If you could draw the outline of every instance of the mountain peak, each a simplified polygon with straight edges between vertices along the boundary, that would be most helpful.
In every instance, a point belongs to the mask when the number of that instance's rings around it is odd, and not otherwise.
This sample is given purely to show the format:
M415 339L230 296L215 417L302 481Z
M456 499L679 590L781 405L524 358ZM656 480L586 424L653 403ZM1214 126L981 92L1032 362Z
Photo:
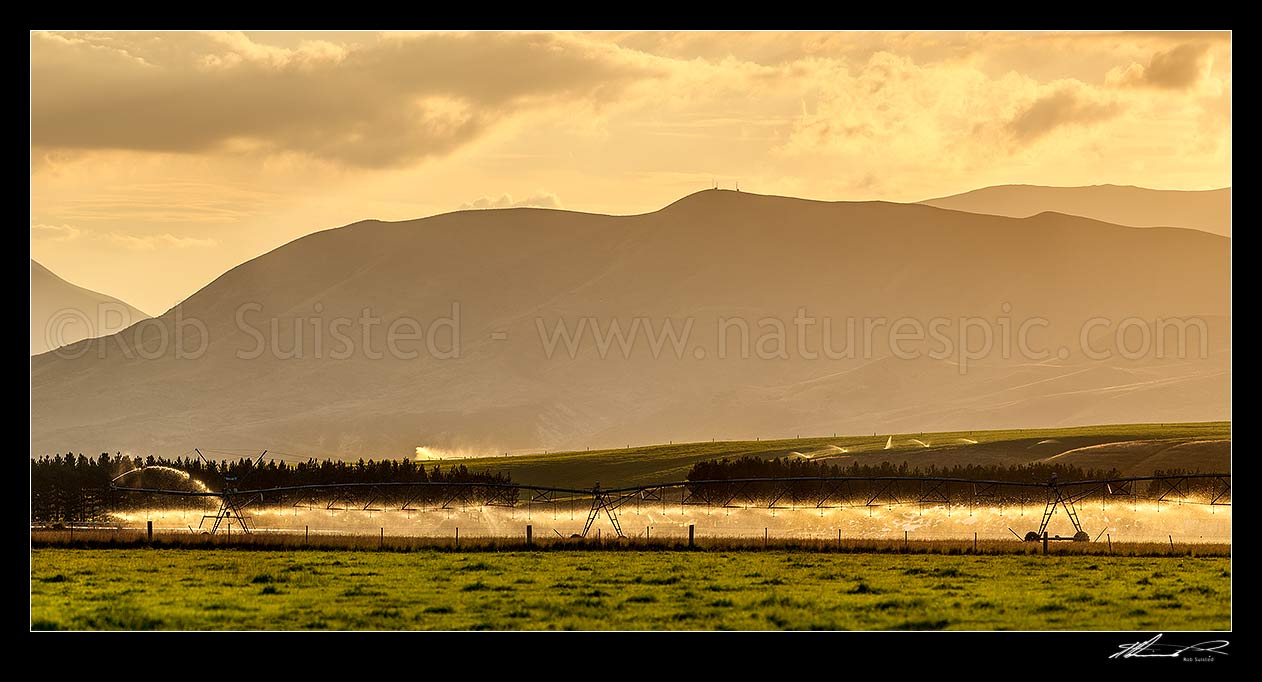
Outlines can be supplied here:
M707 203L712 205L718 202L729 202L751 197L764 196L728 188L719 188L715 187L701 190L686 195L668 205L668 207L677 205Z
M1132 186L1107 184L1076 187L1063 187L1028 185L1002 185L983 188L955 195L925 200L920 204L966 212L1020 218L1032 217L1047 212L1086 217L1105 222L1132 227L1173 227L1193 229L1227 237L1231 236L1231 187L1211 190L1158 190Z
M82 340L116 333L150 316L118 299L68 282L32 258L30 264L31 309L30 318L30 353L34 355Z
M688 194L669 204L660 210L673 210L683 208L696 211L719 211L736 206L747 207L756 205L781 207L843 203L871 203L869 202L837 202L772 194L764 194L729 188L710 188Z

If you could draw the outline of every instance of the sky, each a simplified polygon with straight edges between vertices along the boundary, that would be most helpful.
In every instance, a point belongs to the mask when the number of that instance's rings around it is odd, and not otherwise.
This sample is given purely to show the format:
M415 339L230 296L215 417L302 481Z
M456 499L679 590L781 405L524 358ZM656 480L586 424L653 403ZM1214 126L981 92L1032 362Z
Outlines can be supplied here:
M1084 185L1117 184L1166 189L1207 189L1231 186L1231 42L1229 33L716 32L488 33L232 32L55 33L36 31L30 34L31 255L63 278L159 315L232 267L306 234L366 219L403 220L468 208L538 206L614 214L646 213L711 185L814 199L916 201L998 184Z

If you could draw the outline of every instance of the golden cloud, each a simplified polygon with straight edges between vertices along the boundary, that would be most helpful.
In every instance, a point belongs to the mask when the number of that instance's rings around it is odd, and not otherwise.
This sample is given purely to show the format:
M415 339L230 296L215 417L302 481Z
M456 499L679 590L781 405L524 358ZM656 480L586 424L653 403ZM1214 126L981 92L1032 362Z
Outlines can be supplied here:
M260 44L239 33L187 34L33 34L32 38L31 137L35 149L116 149L182 153L225 151L298 154L361 167L395 166L451 151L487 133L497 123L525 111L554 104L614 100L630 83L655 75L649 64L612 45L547 34L455 34L387 35L353 49L313 40L291 49Z

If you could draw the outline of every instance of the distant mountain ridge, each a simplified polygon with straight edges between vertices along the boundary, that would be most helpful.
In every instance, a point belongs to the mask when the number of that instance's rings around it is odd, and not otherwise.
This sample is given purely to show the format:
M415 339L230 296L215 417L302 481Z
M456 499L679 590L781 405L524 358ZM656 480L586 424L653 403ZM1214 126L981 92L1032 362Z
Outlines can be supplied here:
M1031 185L1003 185L979 189L955 195L925 200L919 203L949 209L1012 217L1027 217L1048 211L1080 216L1120 225L1136 227L1179 227L1195 229L1227 237L1231 237L1231 188L1187 191L1181 190L1156 190L1131 186L1103 185L1075 187L1055 187Z
M463 211L403 222L366 221L310 234L233 268L156 320L174 338L178 316L205 325L184 339L187 348L203 348L197 359L140 357L134 332L79 343L68 358L49 353L32 359L32 453L115 451L179 454L199 445L227 448L265 447L306 456L405 456L415 451L492 453L531 447L574 450L671 441L734 440L828 433L902 432L1230 419L1230 239L1190 229L1138 229L1049 212L1022 219L887 202L825 202L707 189L649 214L614 216L529 208ZM994 351L961 367L962 356L900 358L891 350L889 325L903 316L922 321L985 318L999 327L999 317L1043 319L1034 339L1052 354L1038 359ZM1189 357L1091 360L1075 349L1086 321L1194 317L1206 324L1208 342L1189 347ZM347 357L331 357L337 336L324 333L319 349L309 330L363 317L367 307L379 330L405 317L427 326L406 348L417 357L391 356L378 335L363 349L359 322L346 328L356 350ZM543 338L559 324L631 327L637 319L659 331L667 319L693 332L677 353L668 338L655 348L640 335L625 357L611 336L580 335L573 351ZM450 349L453 334L438 321L458 317L459 357L425 352L423 337L437 328L438 350ZM820 354L824 319L832 321L834 359ZM854 356L844 357L846 320L858 320ZM776 322L787 331L783 347L759 341ZM819 320L798 342L795 318L800 312ZM862 341L864 320L884 319L871 344ZM1090 335L1097 348L1114 347L1109 327ZM722 325L724 319L746 325L748 340ZM1061 360L1057 347L1075 348Z
M116 298L69 283L31 258L30 265L31 303L30 326L30 347L32 356L85 339L113 334L149 317L146 313Z

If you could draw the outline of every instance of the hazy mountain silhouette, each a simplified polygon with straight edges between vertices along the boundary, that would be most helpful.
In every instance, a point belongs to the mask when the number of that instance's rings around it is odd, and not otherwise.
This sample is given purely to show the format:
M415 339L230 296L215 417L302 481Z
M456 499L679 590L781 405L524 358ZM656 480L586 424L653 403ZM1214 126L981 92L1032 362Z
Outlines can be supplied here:
M1026 217L1049 211L1081 216L1125 226L1144 227L1181 227L1195 229L1231 237L1231 188L1197 191L1156 190L1130 186L1102 185L1078 187L1056 187L1025 185L1003 185L980 189L956 195L926 200L921 203L938 207L979 213L1017 217Z
M643 216L610 216L527 208L457 212L406 222L366 221L309 235L232 269L158 319L174 339L177 316L204 322L209 341L199 359L142 356L159 347L158 325L144 325L148 346L137 347L136 330L75 345L73 360L46 353L32 360L32 453L74 450L182 453L194 446L257 447L307 455L400 456L419 446L492 452L523 448L619 447L635 443L824 434L1217 419L1230 418L1229 239L1189 229L1133 229L1051 212L1020 219L885 202L821 202L710 189ZM955 357L900 359L889 351L885 328L877 330L868 357L807 359L798 351L793 317L803 306L809 316L834 318L833 348L844 346L847 317L919 318L1011 317L1011 328L1036 315L1048 321L1033 337L1041 348L1073 347L1070 358L1032 359L996 351L962 371ZM325 332L317 350L310 329L340 317L355 320L366 306L386 323L405 315L427 323L452 315L452 302L459 303L460 358L431 358L419 342L399 344L419 358L330 357L341 345ZM1203 315L1210 332L1205 359L1194 342L1187 357L1089 360L1076 350L1081 327L1090 318L1151 320ZM536 318L549 330L561 318L574 330L584 316L605 328L615 318L627 329L638 316L660 329L664 319L693 320L690 341L678 358L668 341L657 356L641 336L626 358L613 342L603 360L589 332L572 357L562 343L550 358L540 340ZM751 357L741 358L739 333L729 332L728 358L716 359L719 317L748 320ZM256 334L280 339L280 351L293 349L295 330L304 337L304 358L237 357L257 347ZM757 341L775 327L764 317L777 317L786 328L787 359L759 359ZM1093 349L1112 347L1112 335L1094 329ZM185 349L201 347L200 331L184 330ZM449 330L440 328L435 350L449 350ZM354 323L342 332L360 344L362 325ZM806 349L820 352L821 320ZM385 336L377 334L371 351L383 352Z
M117 299L67 282L31 258L30 275L31 297L30 332L30 354L35 355L85 339L112 334L151 316Z

